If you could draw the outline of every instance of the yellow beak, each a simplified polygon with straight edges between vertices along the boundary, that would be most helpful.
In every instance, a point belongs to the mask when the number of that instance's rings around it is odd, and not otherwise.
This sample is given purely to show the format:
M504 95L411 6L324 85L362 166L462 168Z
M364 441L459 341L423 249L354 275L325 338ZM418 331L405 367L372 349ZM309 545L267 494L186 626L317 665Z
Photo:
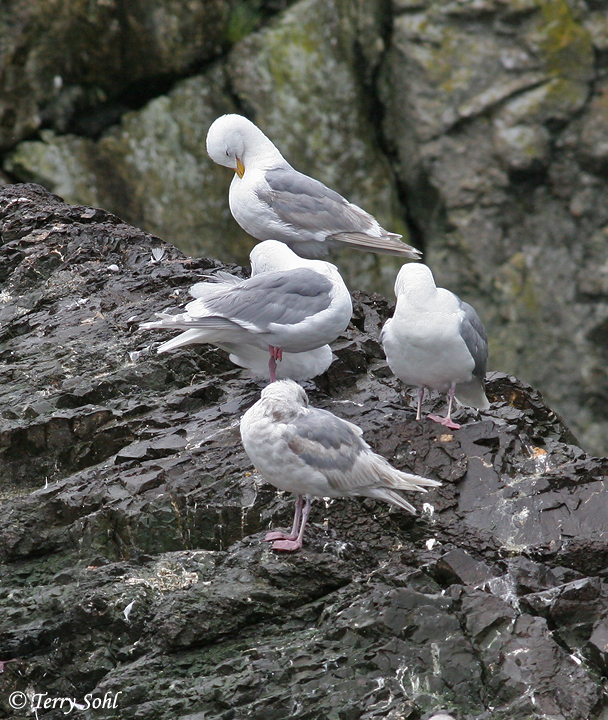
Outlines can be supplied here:
M243 178L245 172L245 168L243 164L239 158L237 158L236 161L237 163L237 167L235 171L238 174L239 178Z

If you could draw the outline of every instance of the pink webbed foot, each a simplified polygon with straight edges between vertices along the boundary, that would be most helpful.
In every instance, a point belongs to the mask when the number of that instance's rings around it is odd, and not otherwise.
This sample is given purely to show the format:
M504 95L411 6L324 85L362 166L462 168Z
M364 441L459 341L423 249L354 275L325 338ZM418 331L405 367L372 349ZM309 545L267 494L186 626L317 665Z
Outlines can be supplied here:
M278 540L274 542L272 546L272 550L287 551L291 552L299 550L302 546L302 540L300 539L290 540L287 539L283 540Z
M460 429L461 425L455 422L448 417L445 417L432 414L428 414L426 417L450 429Z
M268 533L267 533L264 539L265 542L268 542L276 540L295 540L298 535L289 534L285 532L279 531L273 531Z
M291 552L301 549L302 545L302 539L309 515L311 507L311 498L308 496L305 503L302 495L297 495L293 525L290 533L288 534L282 531L273 531L266 534L265 541L273 541L272 550L286 551Z

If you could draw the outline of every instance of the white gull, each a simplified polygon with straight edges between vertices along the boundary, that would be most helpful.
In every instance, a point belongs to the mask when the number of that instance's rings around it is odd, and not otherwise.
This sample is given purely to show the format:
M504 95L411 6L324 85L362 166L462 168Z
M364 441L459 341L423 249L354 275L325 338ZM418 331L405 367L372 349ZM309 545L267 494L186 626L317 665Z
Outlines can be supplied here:
M243 116L230 114L217 118L209 129L207 137L207 151L212 160L235 171L229 193L229 205L235 220L247 232L259 240L274 239L287 243L296 253L305 257L323 257L331 246L349 245L361 250L418 259L422 253L400 241L401 235L389 232L382 228L374 217L320 182L295 170L283 157L279 151L257 126Z
M178 328L186 331L160 346L158 353L192 343L209 343L226 349L237 359L259 371L260 357L250 347L269 352L268 375L273 382L276 378L277 361L282 359L284 353L314 353L307 358L299 358L288 366L303 380L315 375L319 369L331 362L331 351L327 345L346 329L353 313L350 295L336 267L328 262L300 258L281 242L268 240L255 246L250 254L252 278L239 280L227 274L221 275L219 283L199 283L191 289L196 299L186 305L185 312L175 315L160 314L161 320L144 323L139 327L144 329L163 328Z
M439 486L440 482L397 470L384 458L374 452L362 437L362 430L357 426L325 410L310 407L305 391L291 379L270 384L261 392L261 397L243 416L240 426L242 442L249 457L264 479L279 489L295 493L297 497L293 526L290 533L272 532L266 535L265 541L274 541L272 549L291 551L300 549L313 497L363 496L382 500L415 514L415 508L400 495L399 490L426 492L425 488Z
M449 402L446 417L428 415L430 419L457 430L459 425L450 419L454 396L461 404L483 409L490 407L485 392L485 377L488 355L488 345L486 332L474 308L446 289L436 287L431 270L424 263L406 264L400 270L395 281L396 306L394 316L385 323L380 337L390 370L406 384L418 387L417 419L421 420L421 408L425 388L448 392Z

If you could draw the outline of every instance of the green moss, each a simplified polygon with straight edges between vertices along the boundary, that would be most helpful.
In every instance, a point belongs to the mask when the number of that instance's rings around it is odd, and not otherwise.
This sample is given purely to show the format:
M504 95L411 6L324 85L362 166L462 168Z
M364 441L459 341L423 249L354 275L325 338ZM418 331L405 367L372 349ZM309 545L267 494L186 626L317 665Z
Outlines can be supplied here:
M442 91L452 94L459 86L466 85L471 72L469 63L460 54L464 51L467 56L470 49L467 44L462 44L462 38L449 28L446 28L441 45L438 49L435 58L435 65L434 69Z
M58 136L50 130L41 131L42 141L26 141L20 144L6 157L3 167L20 181L38 183L72 203L79 203L96 206L99 202L94 162L90 159L95 156L95 144L90 140L71 135Z
M576 20L569 5L566 0L539 0L539 6L541 13L542 25L539 29L540 33L540 49L544 56L545 66L553 75L584 82L591 78L593 70L593 50L591 36Z
M560 112L567 114L573 110L581 107L584 103L588 94L588 90L587 86L581 83L565 77L556 77L544 87L546 91L544 101L544 107L550 108L554 110L554 114L559 115Z
M262 0L239 0L233 4L229 17L226 30L226 38L229 44L235 44L255 30L260 24L263 18L262 5Z
M527 317L539 316L540 305L536 288L535 277L528 267L525 255L521 253L515 253L503 267L500 274L500 282L503 290L510 300L524 310Z
M268 35L269 46L268 67L274 83L278 89L295 84L301 89L305 83L310 67L323 67L320 55L320 44L318 40L318 28L306 24L286 23L273 33ZM315 56L320 56L314 60Z
M458 39L452 29L448 27L440 27L431 26L428 20L424 19L415 23L408 24L407 33L413 33L423 42L414 49L417 59L426 70L433 85L440 85L443 91L450 93L454 91L454 75L455 67L463 68L463 65L453 63L458 50ZM432 35L433 42L428 41ZM436 36L439 30L441 36Z

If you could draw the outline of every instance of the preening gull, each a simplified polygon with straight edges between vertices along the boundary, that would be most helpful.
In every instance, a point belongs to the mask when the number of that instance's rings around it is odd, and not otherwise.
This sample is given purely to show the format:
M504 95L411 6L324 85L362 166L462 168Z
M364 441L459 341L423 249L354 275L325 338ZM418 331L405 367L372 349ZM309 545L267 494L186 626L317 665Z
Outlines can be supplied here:
M320 182L297 171L285 160L279 151L257 126L243 116L231 114L217 118L209 129L207 137L207 151L212 160L235 171L229 193L229 205L235 220L247 232L259 240L271 238L284 242L301 256L314 258L326 255L330 246L348 245L362 250L418 259L422 253L400 241L401 235L388 232L381 227L375 218Z
M324 261L302 259L281 242L268 240L255 246L251 252L252 278L239 280L227 274L221 275L219 283L199 283L191 289L196 298L186 306L185 312L177 315L162 315L160 320L141 324L140 328L178 328L186 331L160 346L158 353L192 343L209 343L226 349L236 358L259 365L259 356L249 352L246 346L254 346L271 354L267 372L272 383L276 378L277 361L282 359L284 353L302 353L315 351L312 356L292 362L287 370L296 368L300 379L312 378L322 364L331 362L331 351L327 345L346 329L353 313L350 295L336 267Z
M273 549L290 551L300 549L313 497L363 496L382 500L415 514L415 508L400 495L399 490L409 490L426 492L425 488L439 486L440 482L397 470L385 459L374 452L362 438L362 430L357 426L336 416L328 411L308 406L308 396L302 387L292 380L282 380L267 386L261 393L261 397L243 416L240 426L243 445L254 466L267 481L279 489L295 493L297 497L293 526L290 533L272 532L266 535L265 541L274 541Z
M431 270L424 263L405 264L398 273L395 284L397 300L394 316L385 323L380 337L389 366L393 373L405 383L419 387L417 411L417 419L421 420L421 408L425 388L448 392L449 402L446 416L427 415L433 420L453 429L459 429L459 425L450 419L454 396L461 404L483 409L490 407L485 392L485 377L488 355L488 345L486 332L475 310L448 290L436 287Z
M275 373L276 379L284 379L288 378L299 381L309 380L325 372L331 364L334 358L330 345L326 344L318 348L300 353L283 352L281 361L276 367ZM267 350L252 344L216 341L215 345L229 353L229 358L234 364L246 369L255 377L270 380L270 370ZM208 277L212 282L199 282L190 289L190 294L195 298L204 298L214 293L222 286L226 288L240 284L243 279L222 271ZM209 343L209 334L207 330L190 329L160 345L156 353L161 353L192 344ZM166 321L172 316L159 313ZM153 327L166 327L165 324L155 323ZM151 323L146 323L141 326L147 328L152 327Z

